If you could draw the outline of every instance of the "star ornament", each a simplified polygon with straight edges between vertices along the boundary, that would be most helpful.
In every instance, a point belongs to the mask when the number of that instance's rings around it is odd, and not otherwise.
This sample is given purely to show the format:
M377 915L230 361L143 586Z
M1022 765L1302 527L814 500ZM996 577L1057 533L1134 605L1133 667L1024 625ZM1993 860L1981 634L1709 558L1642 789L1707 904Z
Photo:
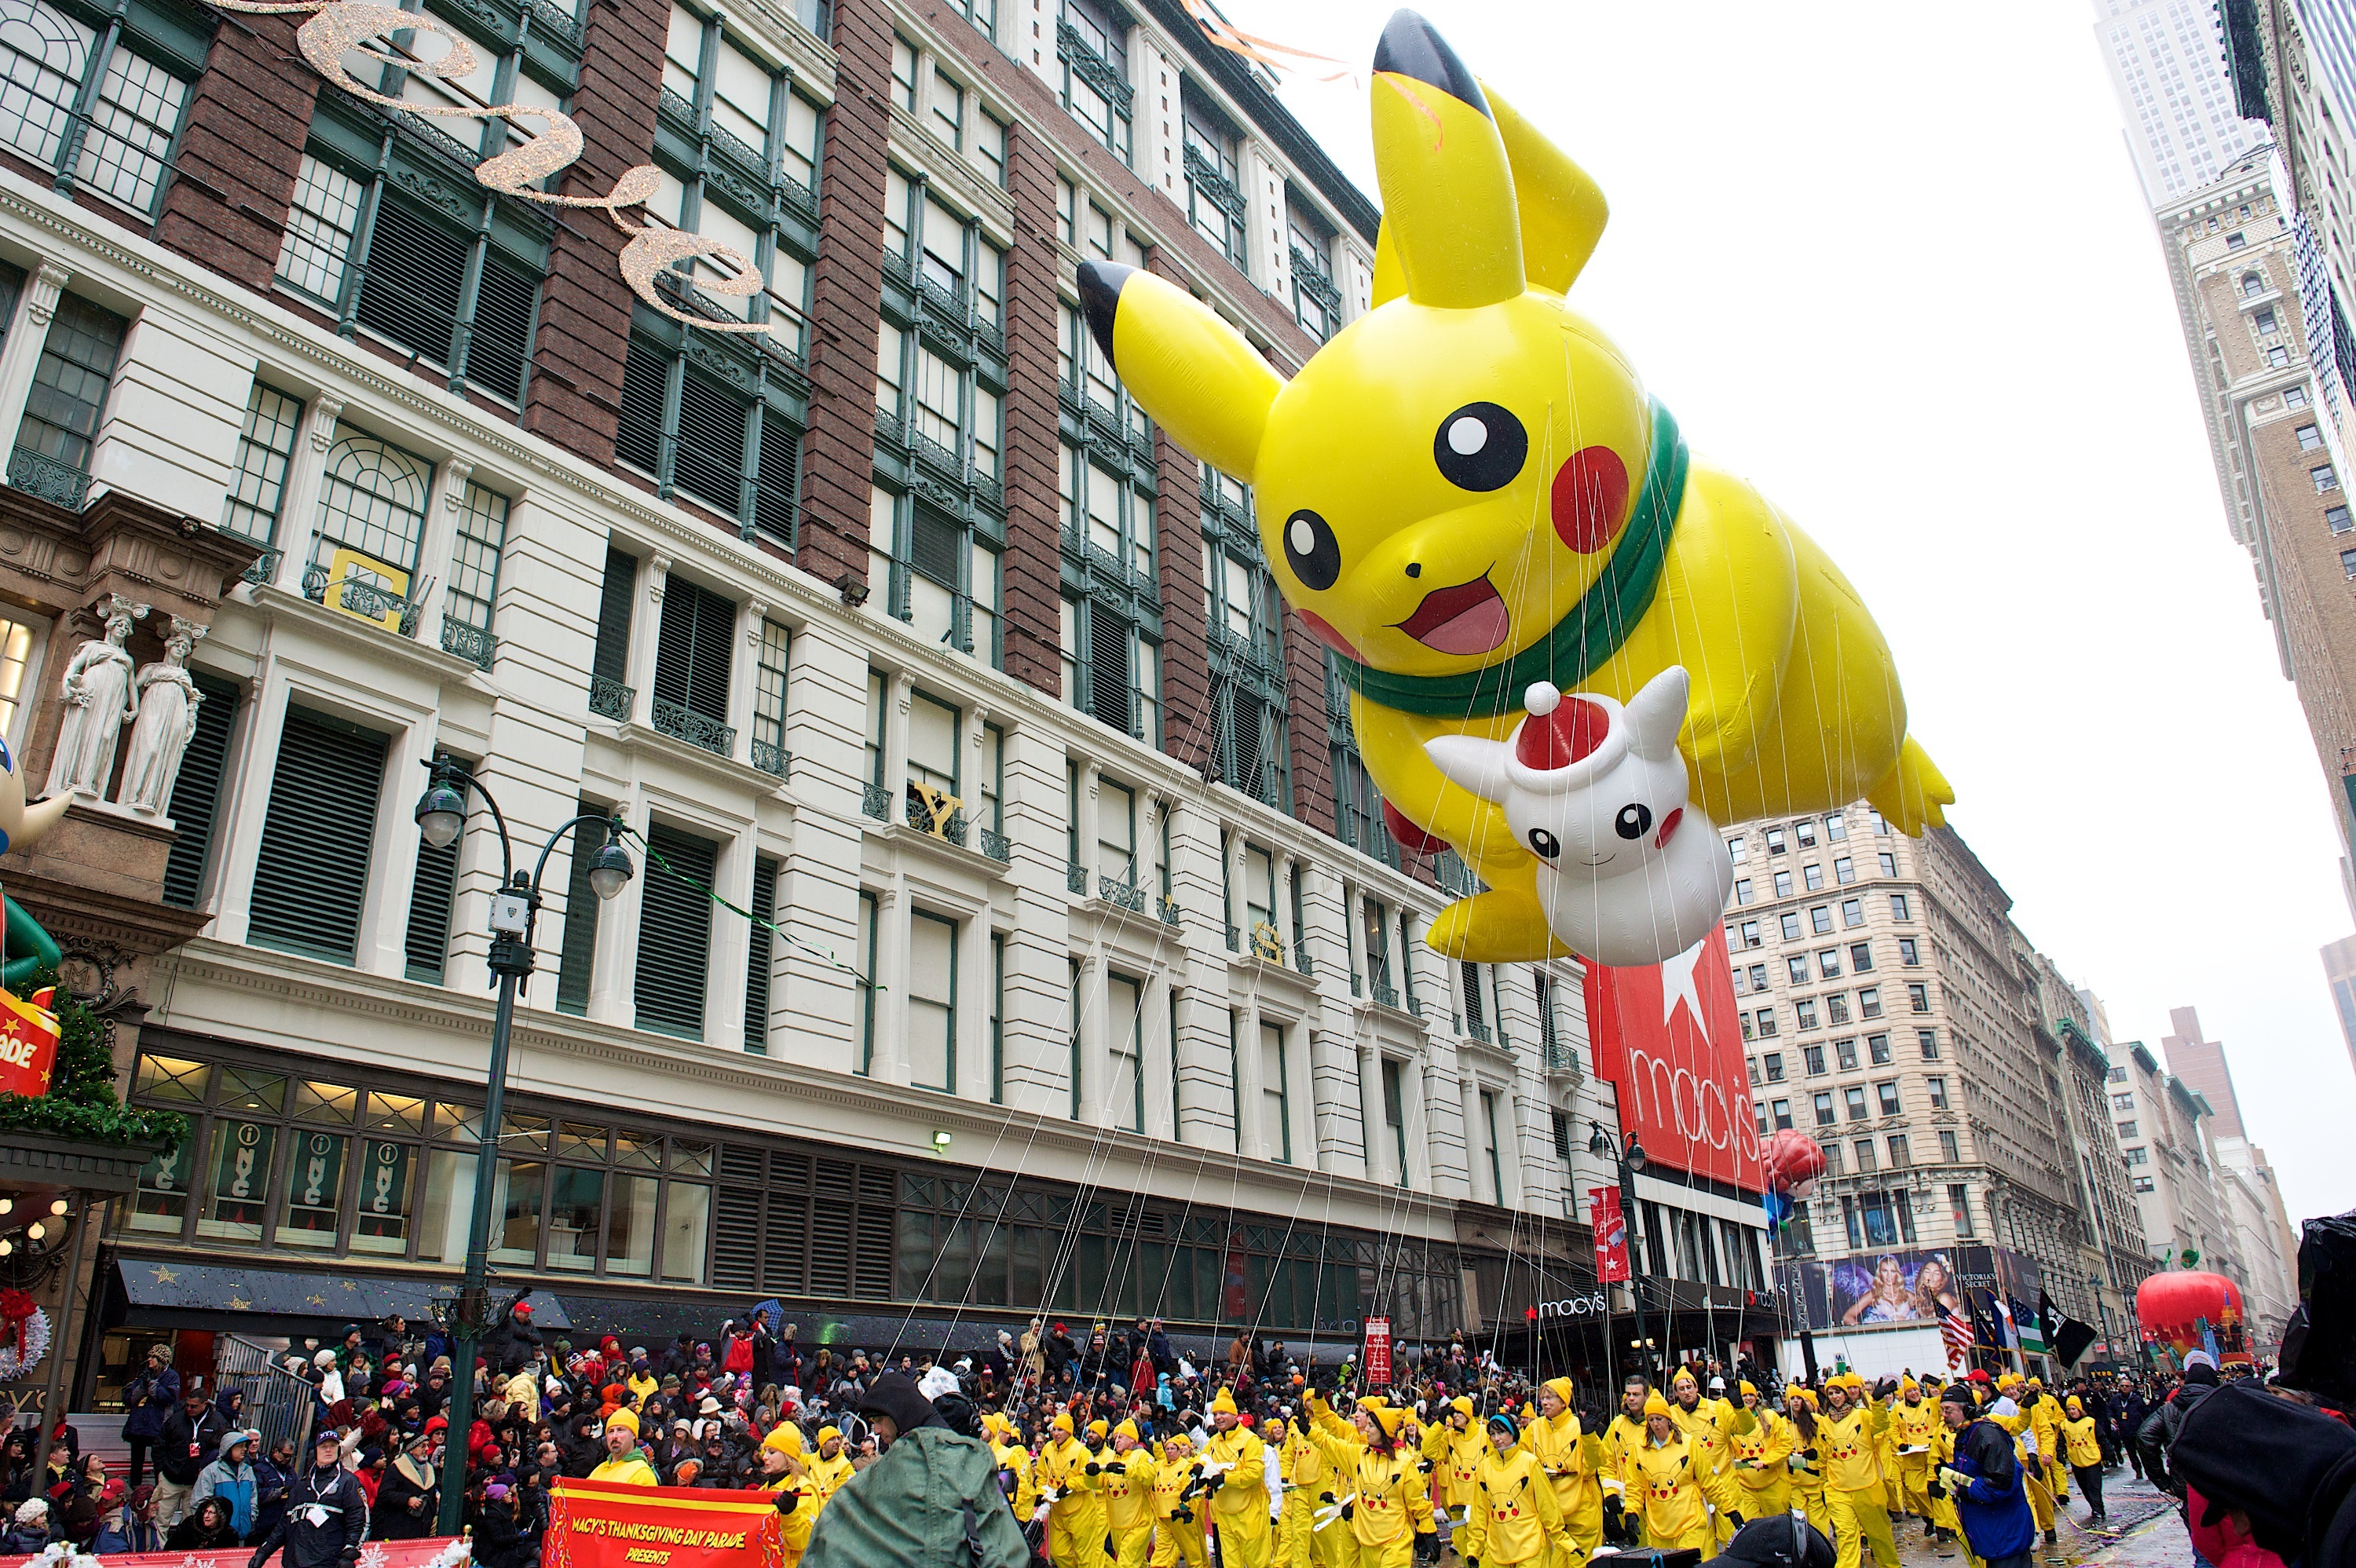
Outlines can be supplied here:
M1688 1008L1695 1027L1707 1045L1708 1041L1705 1012L1699 994L1697 969L1709 938L1706 938L1690 948L1664 961L1660 966L1663 1024L1672 1023L1680 1007Z
M159 1264L152 1267L153 1282L158 1284L177 1284L178 1276L177 1271Z

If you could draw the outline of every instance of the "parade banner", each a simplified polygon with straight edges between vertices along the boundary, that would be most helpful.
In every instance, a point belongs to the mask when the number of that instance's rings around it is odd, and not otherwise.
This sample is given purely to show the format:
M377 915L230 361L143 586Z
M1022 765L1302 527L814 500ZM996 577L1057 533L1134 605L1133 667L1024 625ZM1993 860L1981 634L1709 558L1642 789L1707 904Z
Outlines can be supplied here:
M1640 1137L1649 1163L1720 1180L1757 1193L1768 1186L1751 1101L1745 1054L1721 927L1709 935L1664 964L1624 967L1588 965L1583 984L1596 1074L1615 1085L1622 1137Z
M1368 1317L1365 1326L1365 1376L1368 1388L1386 1388L1392 1380L1392 1345L1390 1318L1385 1317Z
M767 1492L734 1492L569 1479L558 1482L551 1492L550 1519L543 1541L542 1568L779 1568L783 1562L783 1519Z
M1594 1246L1597 1278L1601 1284L1627 1282L1632 1278L1627 1230L1617 1188L1594 1187L1589 1191L1589 1213Z
M91 1559L105 1568L245 1568L254 1555L252 1547L235 1546L213 1551L198 1550L148 1553L100 1554ZM357 1568L423 1568L455 1545L455 1538L436 1537L417 1540L367 1541L361 1548ZM35 1556L0 1555L0 1563L15 1568L38 1561Z

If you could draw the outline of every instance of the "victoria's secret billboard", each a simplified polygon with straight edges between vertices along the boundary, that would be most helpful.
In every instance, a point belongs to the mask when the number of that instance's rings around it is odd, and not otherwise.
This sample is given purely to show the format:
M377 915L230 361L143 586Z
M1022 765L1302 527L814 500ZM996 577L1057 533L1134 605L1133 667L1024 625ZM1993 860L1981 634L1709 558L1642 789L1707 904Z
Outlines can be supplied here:
M1751 1107L1745 1056L1720 926L1695 946L1660 965L1632 967L1587 966L1584 989L1595 1070L1616 1085L1622 1135L1640 1136L1649 1162L1762 1191L1767 1187Z

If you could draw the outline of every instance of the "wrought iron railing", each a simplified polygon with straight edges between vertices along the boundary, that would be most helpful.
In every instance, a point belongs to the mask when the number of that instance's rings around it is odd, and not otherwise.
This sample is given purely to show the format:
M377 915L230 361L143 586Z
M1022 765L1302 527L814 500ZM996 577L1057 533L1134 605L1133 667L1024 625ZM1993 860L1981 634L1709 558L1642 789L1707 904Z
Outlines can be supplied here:
M265 585L273 581L284 558L284 550L273 547L263 547L261 555L241 575L241 581L257 587Z
M1099 897L1132 912L1144 913L1145 893L1133 881L1100 875L1098 879Z
M627 722L634 710L635 688L606 677L593 674L590 682L588 707L592 714L619 722Z
M1311 955L1297 940L1294 944L1293 958L1294 966L1303 976L1314 978L1314 967Z
M1410 995L1407 1000L1407 1009L1412 1017L1420 1021L1426 1017L1425 1008L1419 998Z
M791 752L776 742L755 739L750 742L750 762L755 769L781 778L787 776Z
M1088 869L1078 862L1067 862L1067 891L1073 893L1086 895L1088 886Z
M1490 1027L1477 1020L1466 1024L1463 1032L1470 1038L1479 1042L1486 1044L1494 1042L1494 1036Z
M445 612L441 631L441 645L444 652L468 660L486 671L492 668L496 656L497 638L490 631Z
M1228 924L1226 929L1226 943L1228 952L1241 952L1241 933L1234 924Z
M862 810L864 815L878 821L889 821L892 793L880 784L869 783L862 786Z
M1361 977L1354 972L1350 978L1350 993L1353 998L1360 998L1363 995L1363 983Z
M1181 924L1181 909L1175 900L1167 896L1159 898L1159 911L1162 921L1166 924L1175 927Z
M316 564L305 571L303 584L305 597L326 607L330 592L336 595L334 606L359 619L382 624L390 619L400 635L414 637L421 604L356 576L331 582L327 569Z
M1395 988L1378 982L1371 986L1372 998L1376 1004L1397 1009L1399 1006L1399 995Z
M935 817L933 801L912 782L905 792L905 821L910 827L961 847L967 842L967 823L961 810L953 810L945 821Z
M995 829L984 827L978 830L979 848L984 855L1003 864L1011 862L1011 843L1005 835Z
M724 757L732 754L735 731L733 727L672 700L657 697L652 703L653 726L659 733Z

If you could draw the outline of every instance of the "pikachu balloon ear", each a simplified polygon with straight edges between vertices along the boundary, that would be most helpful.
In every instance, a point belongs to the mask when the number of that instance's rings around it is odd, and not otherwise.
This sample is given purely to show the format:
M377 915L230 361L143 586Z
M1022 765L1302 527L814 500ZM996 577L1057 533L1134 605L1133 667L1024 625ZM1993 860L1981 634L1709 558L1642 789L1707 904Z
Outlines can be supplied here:
M1526 288L1522 240L1512 169L1488 100L1480 84L1433 27L1414 11L1401 10L1386 26L1375 55L1372 123L1377 176L1387 211L1377 253L1377 283L1383 276L1382 241L1389 241L1408 296L1419 304L1470 309L1515 297Z
M1249 484L1269 412L1284 381L1243 336L1187 293L1151 273L1113 263L1091 261L1079 266L1079 292L1091 335L1132 397L1181 446L1232 476Z
M1594 179L1540 133L1493 90L1486 90L1491 112L1506 153L1514 187L1527 282L1534 286L1566 294L1599 243L1608 218L1608 204Z

